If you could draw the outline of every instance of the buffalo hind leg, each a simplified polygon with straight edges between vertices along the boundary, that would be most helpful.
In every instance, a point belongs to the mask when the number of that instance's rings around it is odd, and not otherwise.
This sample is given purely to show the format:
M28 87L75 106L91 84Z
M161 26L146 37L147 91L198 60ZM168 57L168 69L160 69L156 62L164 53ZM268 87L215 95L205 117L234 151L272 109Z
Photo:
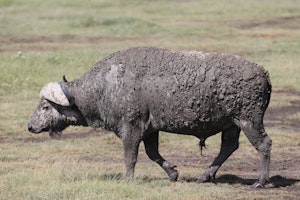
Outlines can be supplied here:
M158 143L159 131L156 131L143 140L144 142L146 152L149 158L153 161L160 165L167 173L169 177L170 181L177 181L178 177L179 174L177 170L173 169L177 166L167 162L160 154L158 148Z
M269 178L270 159L270 155L272 143L272 141L265 131L263 124L261 119L260 123L254 125L254 126L249 122L242 123L241 127L244 133L250 142L256 149L258 152L260 156L260 176L258 180L252 185L252 188L263 188Z
M201 177L198 178L197 182L204 182L213 180L218 170L221 166L232 153L238 148L239 144L239 137L241 129L238 126L234 125L227 129L222 131L222 140L221 149L219 154L215 159L214 161Z

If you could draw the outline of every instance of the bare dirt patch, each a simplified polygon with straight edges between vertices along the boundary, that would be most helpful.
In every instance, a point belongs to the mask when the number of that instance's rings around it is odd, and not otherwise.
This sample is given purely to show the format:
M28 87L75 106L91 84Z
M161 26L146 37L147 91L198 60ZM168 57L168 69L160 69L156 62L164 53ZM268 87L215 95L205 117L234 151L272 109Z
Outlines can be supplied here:
M119 38L113 37L108 37L94 36L96 37L90 36L82 36L76 35L65 34L61 35L55 35L49 36L35 35L15 36L1 36L0 38L0 42L5 44L18 43L29 43L27 44L34 43L56 43L69 42L84 43L88 42L89 43L97 42L101 42L109 40L116 40Z
M279 90L281 91L276 91L275 93L280 95L286 97L286 106L273 108L269 107L265 115L265 125L267 128L271 128L276 127L276 128L288 130L293 132L300 133L300 92L289 90ZM297 98L289 101L289 96L293 96ZM292 119L291 116L297 116L298 114L299 118L296 118Z
M1 45L0 48L0 52L33 51L53 51L69 47L69 48L80 45L85 45L90 44L88 45L98 46L106 42L115 42L127 40L131 40L131 38L108 37L96 36L83 36L67 34L61 35L49 35L45 36L41 35L35 35L13 36L0 36L0 41Z
M282 37L287 36L289 35L285 33L278 33L270 32L268 33L248 33L245 35L244 33L243 36L244 36L252 38L264 39L271 40Z
M290 29L299 29L300 27L300 17L299 15L295 15L293 16L287 16L279 17L272 19L261 21L252 22L239 25L238 28L243 29L250 29L262 27L278 27Z

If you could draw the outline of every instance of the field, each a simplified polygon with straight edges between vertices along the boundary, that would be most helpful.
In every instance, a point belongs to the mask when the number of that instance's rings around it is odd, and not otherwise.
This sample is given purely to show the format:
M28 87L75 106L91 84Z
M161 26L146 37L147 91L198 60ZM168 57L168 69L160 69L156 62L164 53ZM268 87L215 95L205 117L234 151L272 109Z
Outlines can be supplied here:
M0 199L248 199L297 199L300 195L300 34L300 1L294 0L255 0L251 1L237 0L222 1L168 0L145 1L139 0L118 1L98 0L81 1L77 0L51 1L27 0L0 0ZM95 63L112 52L134 46L153 46L174 49L188 49L234 53L263 66L269 71L273 87L271 102L265 117L266 129L273 141L271 164L271 177L266 189L252 190L250 186L258 176L258 154L242 133L240 140L240 148L224 163L213 183L197 184L196 180L212 162L220 148L220 134L207 139L207 147L201 157L197 138L166 133L160 133L160 151L165 158L178 166L180 174L179 181L175 183L169 182L167 176L160 167L148 159L141 144L135 175L136 179L128 184L125 180L125 166L121 141L112 133L91 128L71 127L66 130L60 139L54 140L48 137L48 133L37 135L30 134L27 130L27 121L38 103L40 89L48 82L61 80L64 74L68 80L78 78Z

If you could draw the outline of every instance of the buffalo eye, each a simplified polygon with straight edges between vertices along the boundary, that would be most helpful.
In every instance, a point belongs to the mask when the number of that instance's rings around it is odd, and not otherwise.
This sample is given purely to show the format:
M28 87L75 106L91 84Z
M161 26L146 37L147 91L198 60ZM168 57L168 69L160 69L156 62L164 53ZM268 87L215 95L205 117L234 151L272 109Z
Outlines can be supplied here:
M42 109L46 111L49 110L49 106L47 105L48 106L43 106Z

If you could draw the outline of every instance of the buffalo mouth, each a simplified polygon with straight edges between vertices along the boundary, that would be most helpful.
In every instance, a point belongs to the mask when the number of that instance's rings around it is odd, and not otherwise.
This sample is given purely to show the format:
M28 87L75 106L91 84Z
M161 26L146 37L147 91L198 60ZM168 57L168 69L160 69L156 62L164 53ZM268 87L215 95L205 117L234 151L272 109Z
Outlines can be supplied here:
M51 123L46 126L37 126L33 123L29 122L28 125L28 131L32 133L38 134L44 132L49 132L49 136L52 138L58 138L60 137L62 132L68 125L63 123Z
M60 138L61 134L61 132L50 130L52 129L46 128L42 128L38 129L31 127L33 126L28 125L28 131L35 134L39 134L40 133L49 131L49 135L50 137L55 139L56 138Z
M50 129L48 128L35 128L30 125L28 125L28 131L32 133L38 134L44 132L46 132Z

